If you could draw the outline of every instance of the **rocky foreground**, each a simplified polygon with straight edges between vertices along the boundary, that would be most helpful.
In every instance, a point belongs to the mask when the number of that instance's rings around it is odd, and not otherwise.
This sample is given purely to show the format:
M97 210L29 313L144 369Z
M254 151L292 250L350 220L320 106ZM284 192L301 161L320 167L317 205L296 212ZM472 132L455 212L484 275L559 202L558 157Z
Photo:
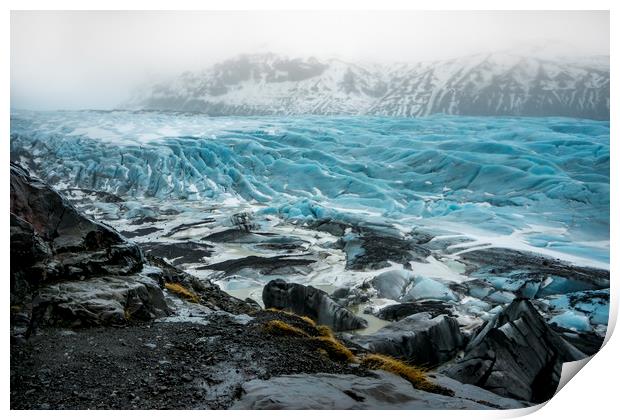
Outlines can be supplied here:
M174 408L307 409L313 408L406 409L500 409L524 407L550 399L557 387L562 363L587 357L601 346L597 334L581 334L551 325L539 310L540 283L532 292L527 274L511 280L518 286L495 314L482 325L465 328L449 301L464 290L441 288L427 280L409 278L400 271L387 271L362 288L336 290L333 294L287 280L287 273L300 274L313 256L243 257L196 267L230 276L250 270L282 277L269 281L262 290L263 305L277 310L265 310L254 300L231 297L209 280L193 276L168 262L194 261L214 250L197 241L133 243L127 237L149 235L147 216L133 230L120 234L111 227L87 218L72 203L17 164L11 164L11 407L17 409L117 408L122 409ZM347 268L386 267L386 260L404 263L431 255L422 233L414 244L360 230L357 237L346 236L339 246L348 251ZM595 290L609 287L609 272L571 268L558 262L518 253L508 260L502 252L488 250L468 253L471 263L493 260L494 274L509 273L516 257L524 271L544 270L553 275L564 275L573 288ZM273 236L253 233L250 221L237 219L232 229L210 233L209 242L251 240L266 248L289 252L300 245L294 241L273 241ZM349 308L367 299L368 288L397 303L382 308L377 316L392 322L374 333L361 335L350 332L367 326L367 321ZM486 284L461 286L481 295L481 302L502 301L509 292L501 296ZM415 381L396 360L431 369ZM342 236L349 227L326 222L313 227L318 232L331 231ZM423 290L431 290L434 298L420 298ZM190 229L208 221L173 228ZM99 200L115 200L112 195Z

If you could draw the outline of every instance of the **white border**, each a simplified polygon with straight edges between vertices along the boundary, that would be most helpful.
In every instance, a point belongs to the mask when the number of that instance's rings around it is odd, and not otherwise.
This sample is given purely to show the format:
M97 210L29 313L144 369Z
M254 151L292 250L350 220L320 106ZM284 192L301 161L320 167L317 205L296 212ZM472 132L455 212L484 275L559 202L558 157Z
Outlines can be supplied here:
M467 1L449 0L422 1L392 0L371 1L367 0L348 1L330 0L264 0L260 1L244 0L214 1L180 0L169 2L158 0L145 1L123 0L94 1L60 0L53 2L40 0L24 1L5 1L7 8L3 10L1 32L4 57L2 68L3 92L1 131L5 140L4 147L0 149L2 160L7 165L4 170L8 173L9 150L10 68L10 10L137 10L142 9L165 10L405 10L611 10L611 39L618 39L618 18L613 6L618 2L599 0L582 1L570 0L557 1L543 0L504 1L474 0ZM532 418L599 419L611 418L617 410L615 406L617 392L619 347L617 337L609 340L606 345L578 375L576 379L571 381L548 403L540 409L505 412L492 411L488 413L478 412L427 411L411 413L385 413L391 416L421 416L425 418L450 419L473 419L517 417L533 411ZM158 412L134 411L121 414L133 418L168 418L175 415L195 418L207 416L238 418L245 415L259 418L293 416L303 419L318 416L339 417L346 414L333 412L250 412ZM611 230L612 304L610 318L610 331L617 320L618 301L615 270L619 255L615 242L617 235L617 221L613 215L619 215L617 201L618 169L612 164L611 181ZM8 300L9 258L9 199L8 182L5 178L0 195L4 203L0 225L2 242L2 259L5 299ZM2 316L6 330L2 336L5 363L2 370L2 400L4 408L9 411L10 390L8 312L6 306ZM617 74L617 63L613 41L611 47L612 92L611 97L611 161L616 162L615 141L618 137L617 120L612 112L616 109L618 93L615 82ZM13 412L9 414L16 418L82 418L86 413L53 411L45 412ZM92 419L107 418L117 412L92 411L85 415ZM384 414L372 411L351 413L360 418L375 418Z
M298 0L294 2L287 0L263 0L259 2L251 0L177 0L173 2L168 2L161 0L110 0L106 1L96 0L86 3L78 0L57 0L53 2L42 0L9 0L5 2L10 10L169 10L609 10L614 2L610 0L592 0L588 1L570 0L559 1L555 0L526 0L516 1L470 0L465 2L458 0L352 0Z

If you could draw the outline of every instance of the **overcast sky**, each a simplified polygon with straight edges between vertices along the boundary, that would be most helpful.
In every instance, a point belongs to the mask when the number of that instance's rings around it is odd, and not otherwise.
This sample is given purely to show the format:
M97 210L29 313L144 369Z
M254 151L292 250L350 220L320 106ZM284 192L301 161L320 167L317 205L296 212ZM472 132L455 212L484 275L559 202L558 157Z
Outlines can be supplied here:
M378 61L413 61L443 59L549 41L568 47L570 51L585 54L609 54L609 12L508 11L504 12L422 12L418 11L376 12L271 12L11 12L11 105L15 108L46 109L69 108L110 108L125 100L131 87L142 81L200 68L241 53L273 52L296 56L338 57L349 60Z

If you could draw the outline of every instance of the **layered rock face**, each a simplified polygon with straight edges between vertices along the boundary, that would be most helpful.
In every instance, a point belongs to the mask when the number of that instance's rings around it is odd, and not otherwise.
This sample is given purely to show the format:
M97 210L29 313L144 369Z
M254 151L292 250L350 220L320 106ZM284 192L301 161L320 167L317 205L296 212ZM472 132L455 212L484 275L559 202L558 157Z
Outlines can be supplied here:
M372 376L361 377L352 375L318 374L311 375L303 374L281 376L266 380L252 380L243 385L241 399L232 406L233 409L318 409L322 410L365 409L386 409L399 410L434 409L440 407L444 409L472 409L477 410L495 408L521 408L525 406L516 401L505 399L475 387L463 388L461 384L448 383L444 377L439 380L443 385L451 386L456 392L456 396L448 396L430 393L413 388L410 383L393 374L375 370Z
M483 328L470 343L463 358L445 369L444 374L463 383L473 384L504 396L534 402L543 402L552 397L560 378L562 363L582 359L585 355L563 339L551 329L529 300L517 298Z
M455 318L445 315L433 317L430 313L422 312L407 317L384 327L374 334L354 338L354 342L374 352L390 355L398 358L411 361L418 365L433 366L447 361L454 357L463 346L465 341L464 337Z
M35 323L76 325L120 324L132 319L149 319L165 315L170 312L158 282L142 273L145 261L139 247L123 239L117 232L82 215L64 198L41 181L32 177L19 165L11 163L11 304L13 312L21 314L20 320L29 319L31 327Z
M313 319L319 324L328 326L336 331L353 330L366 327L367 321L357 316L347 309L339 305L335 302L324 292L311 286L306 286L294 283L288 283L280 278L269 282L263 289L262 298L266 308L272 308L290 311L303 316L308 316Z

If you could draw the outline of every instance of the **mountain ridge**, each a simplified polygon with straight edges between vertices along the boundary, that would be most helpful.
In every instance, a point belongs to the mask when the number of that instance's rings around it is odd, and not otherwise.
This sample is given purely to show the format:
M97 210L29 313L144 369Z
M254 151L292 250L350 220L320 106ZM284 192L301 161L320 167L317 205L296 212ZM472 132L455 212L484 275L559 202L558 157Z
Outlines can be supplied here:
M436 114L483 116L513 115L518 116L561 116L609 120L609 56L547 56L502 51L493 53L477 54L446 60L391 64L355 63L339 59L290 58L272 53L240 55L197 72L185 72L175 78L145 86L122 106L132 109L203 112L213 116L230 115L364 115L418 117Z

